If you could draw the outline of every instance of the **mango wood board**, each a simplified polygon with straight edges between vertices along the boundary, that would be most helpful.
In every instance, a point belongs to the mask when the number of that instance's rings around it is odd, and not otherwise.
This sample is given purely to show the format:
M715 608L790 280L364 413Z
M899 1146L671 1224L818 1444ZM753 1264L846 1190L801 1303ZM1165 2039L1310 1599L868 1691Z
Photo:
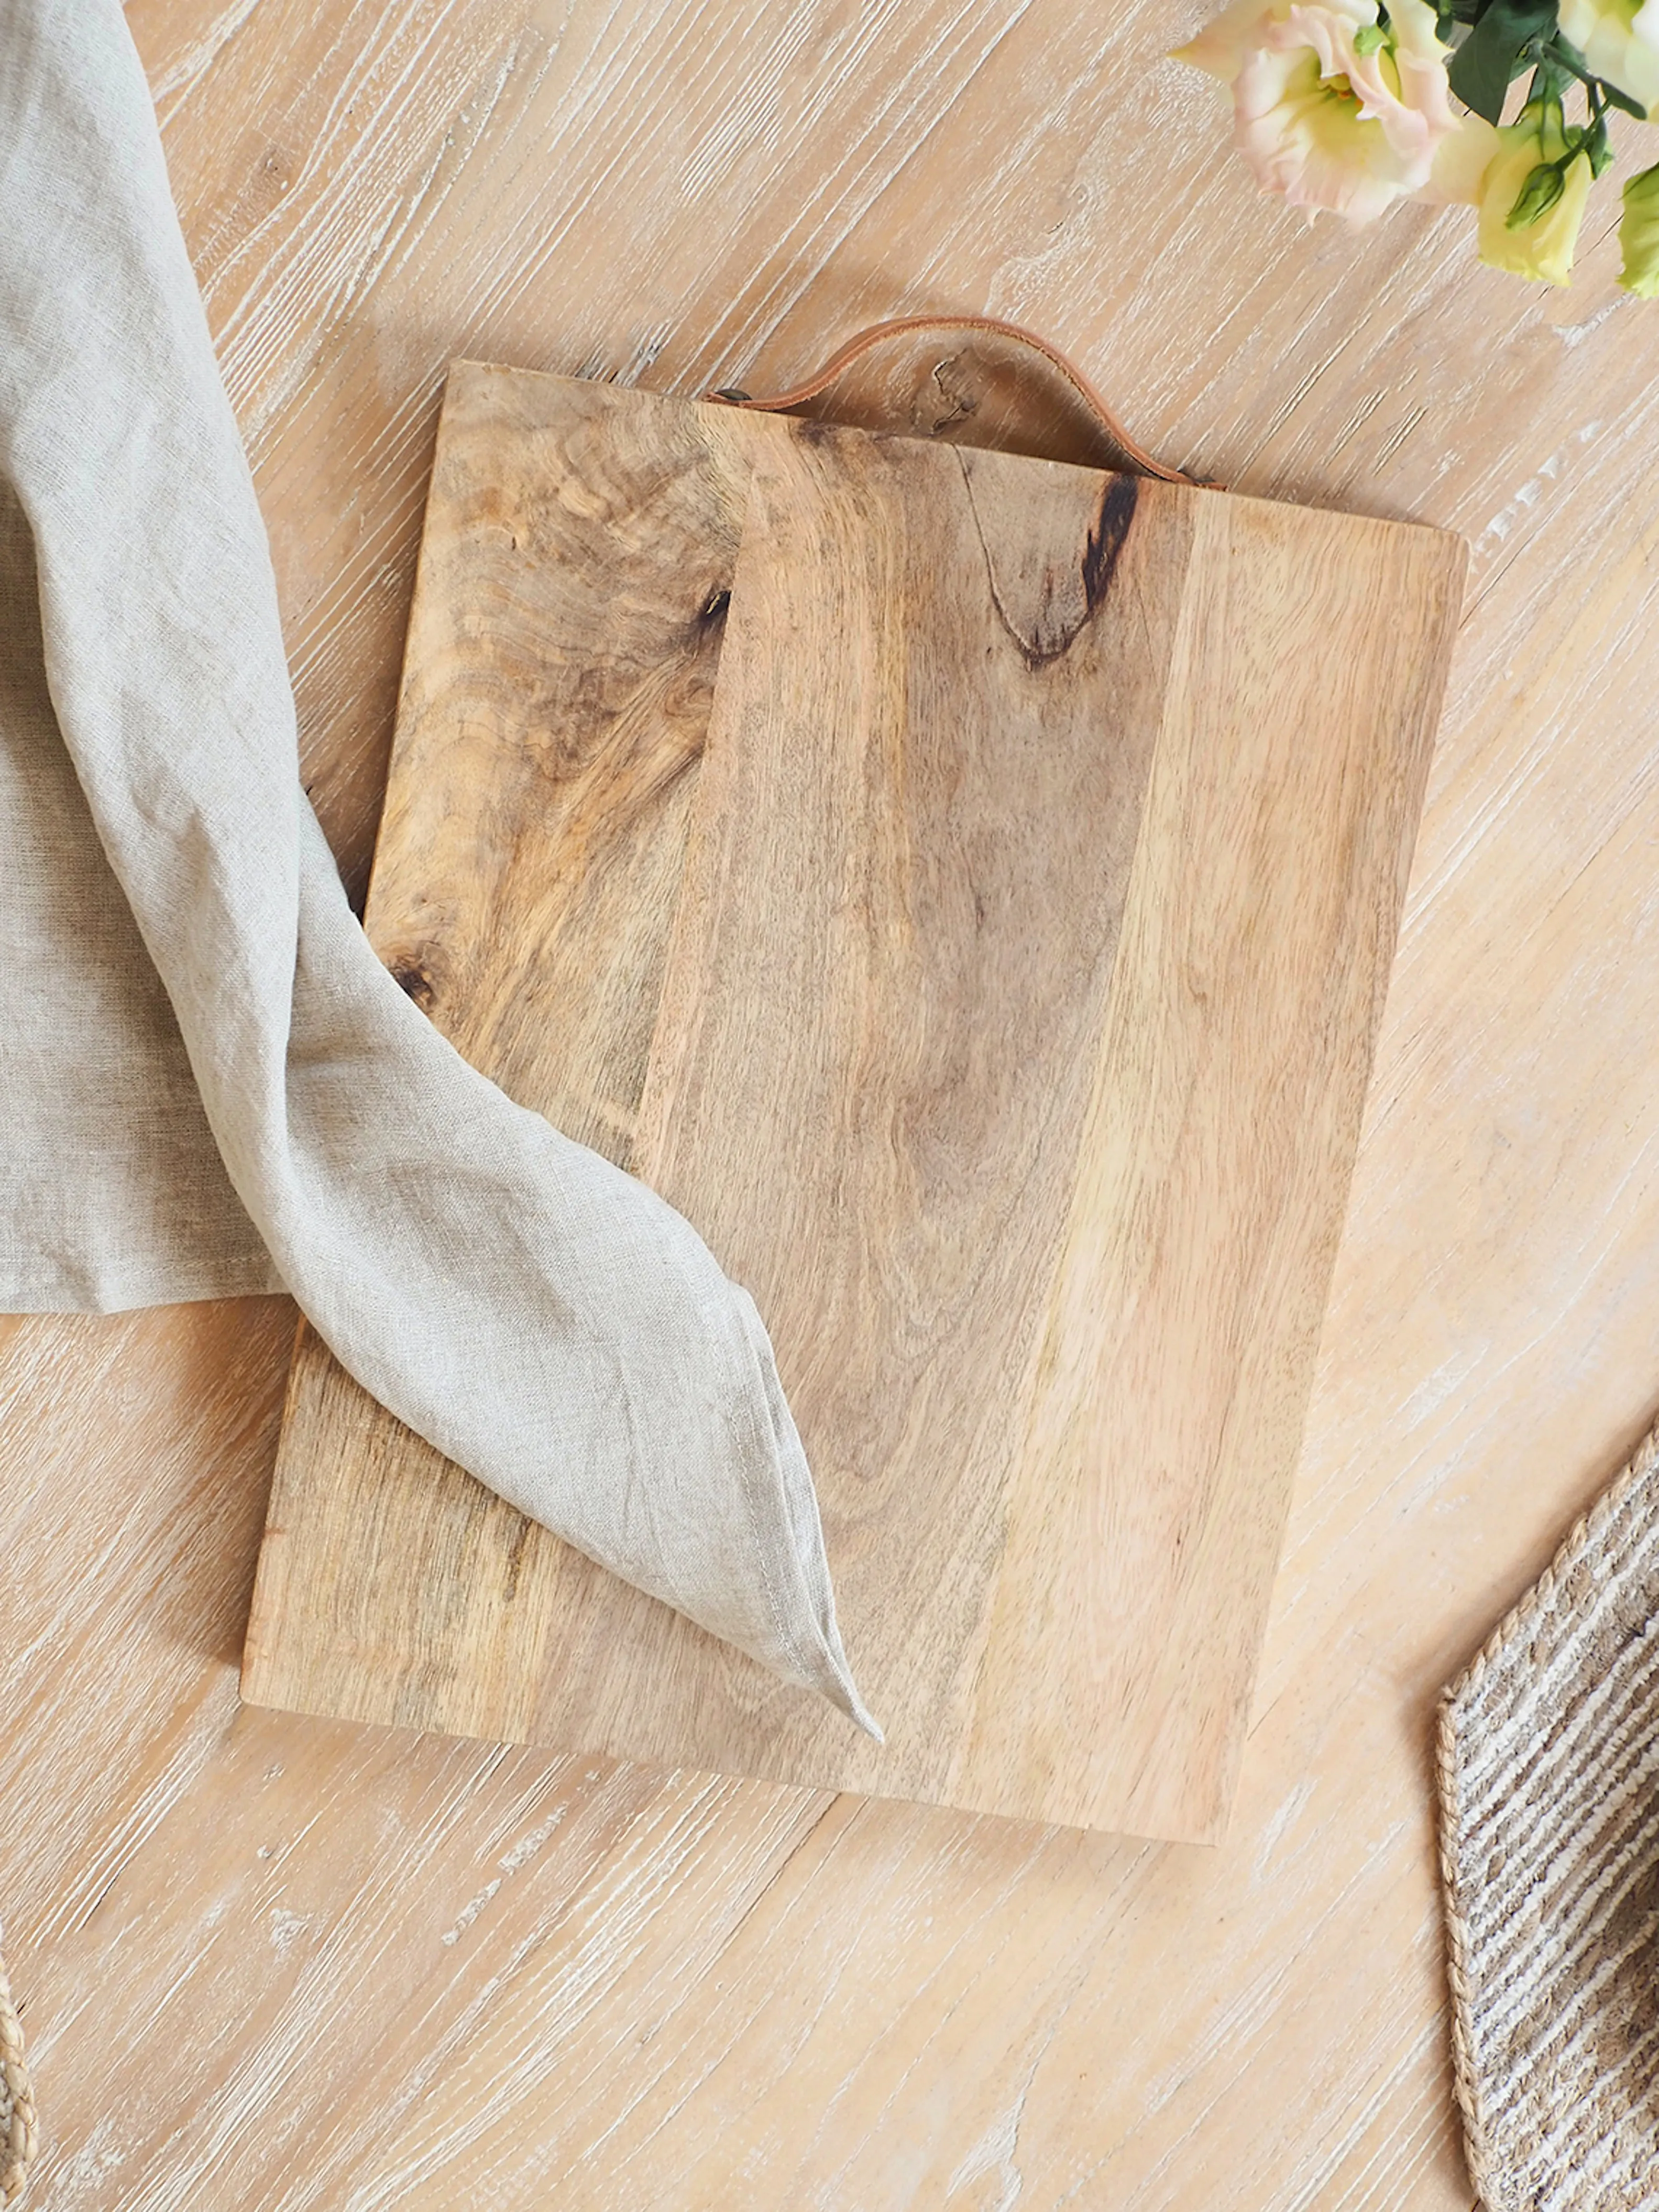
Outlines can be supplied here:
M450 373L367 926L397 977L475 1065L669 1197L759 1301L816 1476L844 1634L884 1747L531 1525L379 1407L301 1331L242 1669L249 1701L1173 1838L1214 1840L1231 1799L1460 594L1466 550L1455 537L979 450L868 434L464 362Z

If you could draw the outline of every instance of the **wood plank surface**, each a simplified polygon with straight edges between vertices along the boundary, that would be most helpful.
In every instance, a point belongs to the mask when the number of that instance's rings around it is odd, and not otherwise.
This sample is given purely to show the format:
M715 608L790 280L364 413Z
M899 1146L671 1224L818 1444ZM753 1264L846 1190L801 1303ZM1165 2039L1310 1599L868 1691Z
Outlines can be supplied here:
M1088 1744L1091 1803L1131 1832L1215 1841L1224 1828L1305 1411L1464 573L1464 547L1455 539L1211 495L1177 494L1194 512L1194 541L1060 1265L1047 1299L1021 1462L975 1695L971 1772L1020 1780L1052 1819L1052 1785Z
M690 0L415 0L323 9L257 0L132 0L187 231L271 530L311 785L349 877L361 884L373 847L442 374L457 354L677 389L778 388L878 314L983 307L1037 325L1083 362L1154 449L1249 492L1442 524L1471 540L1471 584L1429 789L1229 1838L1201 1852L237 1708L235 1672L294 1323L283 1302L0 1324L0 1675L6 1690L0 1913L43 2108L32 2206L56 2212L443 2212L470 2203L590 2212L932 2211L1469 2212L1450 2093L1430 1805L1433 1699L1650 1423L1659 1391L1659 1018L1653 631L1659 480L1651 306L1618 292L1617 193L1597 191L1571 292L1534 292L1474 264L1466 214L1409 208L1361 234L1261 203L1229 153L1213 90L1160 58L1205 10L1009 0L732 6L718 40Z
M1213 1842L1224 1830L1462 583L1466 550L1448 536L915 439L885 438L463 362L448 380L368 924L378 950L458 1045L530 1108L604 1120L629 1165L693 1220L766 1318L817 1485L844 1631L884 1743L500 1508L302 1346L283 1428L241 1686L252 1703L495 1736L1120 1832Z

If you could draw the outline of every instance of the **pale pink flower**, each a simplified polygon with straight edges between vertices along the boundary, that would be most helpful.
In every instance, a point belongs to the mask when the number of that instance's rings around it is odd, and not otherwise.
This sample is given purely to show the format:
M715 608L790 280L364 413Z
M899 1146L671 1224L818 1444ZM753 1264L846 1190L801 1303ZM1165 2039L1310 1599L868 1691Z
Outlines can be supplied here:
M1390 0L1389 27L1379 37L1377 0L1237 0L1178 54L1232 87L1237 143L1262 187L1306 210L1334 210L1356 225L1369 222L1401 197L1465 198L1469 169L1483 165L1491 151L1451 107L1445 62L1428 0Z

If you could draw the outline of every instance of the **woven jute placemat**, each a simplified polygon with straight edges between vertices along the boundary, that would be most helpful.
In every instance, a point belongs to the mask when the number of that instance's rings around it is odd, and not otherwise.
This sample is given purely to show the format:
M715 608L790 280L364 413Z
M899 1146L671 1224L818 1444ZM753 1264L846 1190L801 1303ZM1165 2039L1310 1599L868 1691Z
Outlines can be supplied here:
M21 2194L36 2143L36 2118L33 2096L25 2059L21 2027L13 2002L3 1961L0 1959L0 2203L9 2203Z
M1659 2212L1659 1430L1656 1430L1443 1698L1439 1739L1442 1860L1453 2006L1455 2075L1471 2175L1486 2212Z

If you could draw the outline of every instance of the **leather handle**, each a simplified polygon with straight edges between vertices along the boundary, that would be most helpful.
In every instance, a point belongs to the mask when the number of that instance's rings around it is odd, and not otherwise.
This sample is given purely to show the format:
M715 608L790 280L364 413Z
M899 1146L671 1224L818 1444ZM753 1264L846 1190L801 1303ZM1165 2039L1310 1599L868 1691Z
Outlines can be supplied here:
M1130 436L1095 387L1079 369L1048 341L1018 325L988 317L972 315L918 315L884 321L867 327L848 342L811 377L781 393L757 398L728 386L707 392L704 398L756 411L782 412L802 404L818 396L860 356L891 338L923 331L955 331L999 337L1036 351L1073 388L1108 437L1139 471L1164 481L1218 489L1161 463Z

